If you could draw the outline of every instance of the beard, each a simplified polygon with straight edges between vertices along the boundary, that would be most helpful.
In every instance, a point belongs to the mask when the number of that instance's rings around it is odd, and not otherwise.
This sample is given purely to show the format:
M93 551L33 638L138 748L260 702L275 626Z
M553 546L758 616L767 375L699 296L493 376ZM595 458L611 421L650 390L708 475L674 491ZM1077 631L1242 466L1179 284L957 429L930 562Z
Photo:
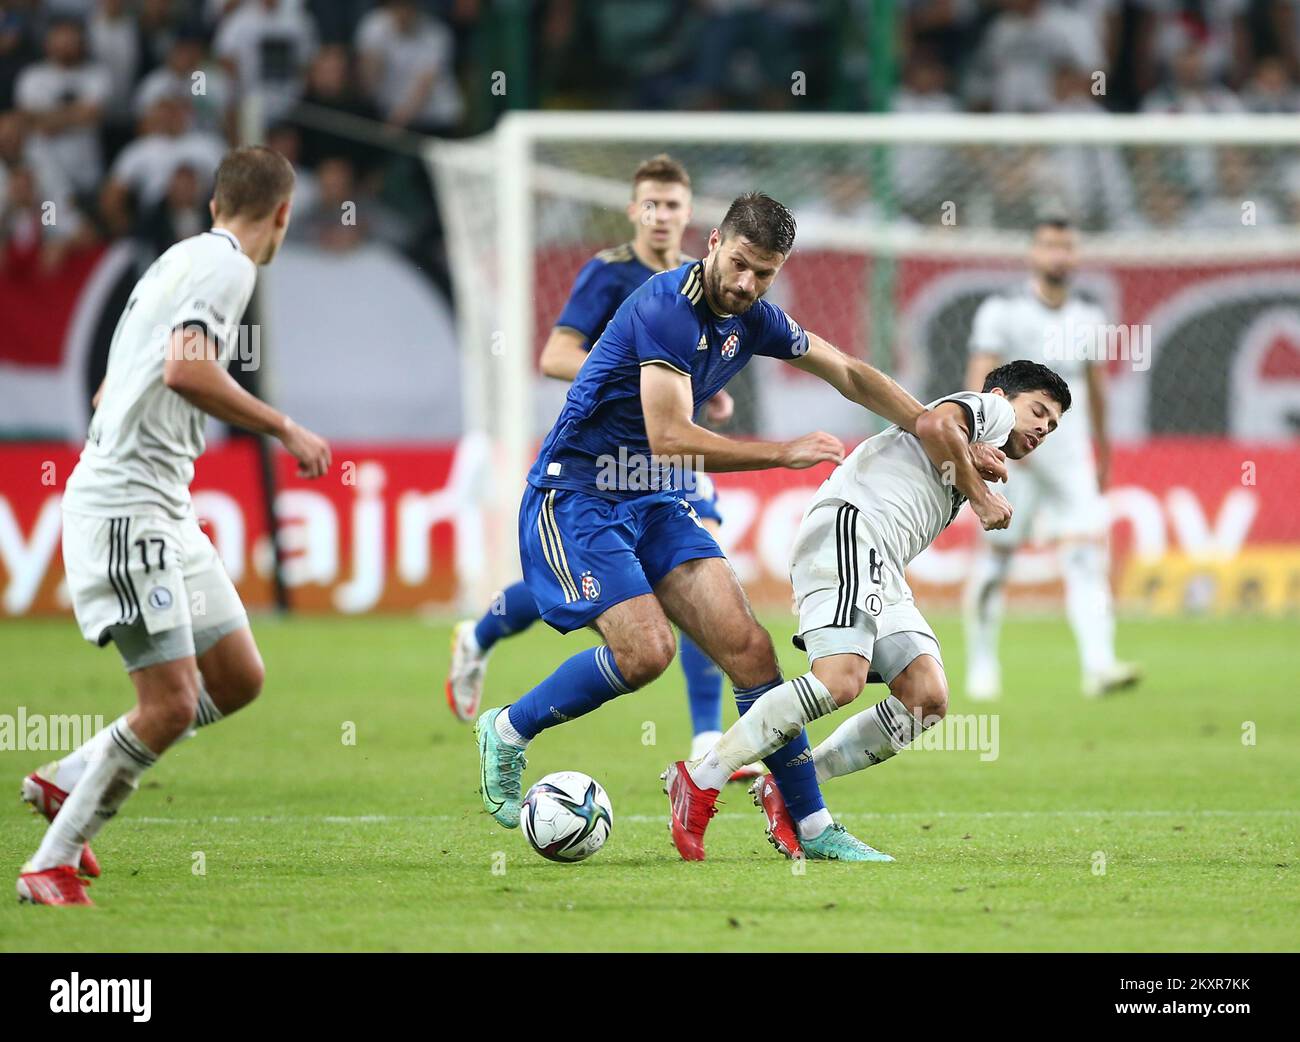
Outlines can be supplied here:
M1030 451L1027 439L1019 430L1013 430L1001 449L1009 459L1016 460L1023 459Z
M741 315L748 311L758 298L741 298L736 293L727 291L717 264L713 263L708 266L705 275L706 289L714 305L719 309L731 315Z

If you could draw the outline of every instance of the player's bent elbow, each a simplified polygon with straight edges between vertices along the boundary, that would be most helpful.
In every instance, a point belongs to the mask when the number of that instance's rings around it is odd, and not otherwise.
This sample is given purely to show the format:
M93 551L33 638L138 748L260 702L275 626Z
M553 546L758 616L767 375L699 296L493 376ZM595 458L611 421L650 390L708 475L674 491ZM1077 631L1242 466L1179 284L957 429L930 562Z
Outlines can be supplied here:
M182 362L175 359L169 359L164 362L162 378L165 386L174 391L180 392L185 389L187 375Z
M918 438L925 439L933 439L940 438L945 434L946 430L953 422L950 417L927 408L915 421L915 433Z
M647 430L649 446L653 455L662 458L686 455L687 451L686 441L677 428L671 427L651 431Z
M539 370L545 377L557 379L564 379L569 377L568 372L551 351L545 349L539 360Z

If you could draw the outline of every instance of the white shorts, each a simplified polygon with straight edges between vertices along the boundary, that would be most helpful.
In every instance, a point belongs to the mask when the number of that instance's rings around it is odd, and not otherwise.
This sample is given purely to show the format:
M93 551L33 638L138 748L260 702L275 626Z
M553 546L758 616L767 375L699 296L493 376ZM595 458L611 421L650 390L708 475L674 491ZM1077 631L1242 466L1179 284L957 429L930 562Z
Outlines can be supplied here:
M872 659L875 643L897 633L914 633L930 639L924 644L939 648L933 631L916 606L902 566L877 549L881 545L853 505L839 500L826 500L815 505L802 520L792 551L791 578L799 621L795 644L809 653L810 659L832 653L825 634L809 639L813 631L830 627L844 632L853 645L842 648Z
M1012 462L1008 483L994 487L1006 497L1013 509L1012 521L1008 529L987 531L983 534L990 545L1005 549L1014 549L1032 540L1092 539L1105 537L1108 527L1108 510L1099 488L1091 451L1086 451L1062 465L1051 459L1038 460L1033 455L1021 462Z
M179 521L154 514L108 518L63 511L62 551L67 583L76 618L85 639L101 646L116 640L129 669L193 655L211 646L218 637L247 624L245 609L215 549L194 518Z

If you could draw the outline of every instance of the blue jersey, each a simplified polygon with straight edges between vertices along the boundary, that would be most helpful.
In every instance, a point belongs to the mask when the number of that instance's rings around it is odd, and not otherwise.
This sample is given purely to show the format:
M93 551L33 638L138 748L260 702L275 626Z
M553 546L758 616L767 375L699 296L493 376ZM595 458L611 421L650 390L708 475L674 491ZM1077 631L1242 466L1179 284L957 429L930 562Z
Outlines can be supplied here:
M664 365L691 378L694 410L709 400L757 354L790 360L806 354L809 339L801 327L776 306L760 299L742 316L718 316L705 300L703 262L692 261L649 278L618 307L569 390L564 407L527 478L537 488L571 489L618 501L681 486L680 475L661 471L651 456L640 397L640 368L648 364Z
M588 350L593 345L624 300L656 272L639 260L629 242L600 252L585 264L579 273L563 310L555 323L556 327L574 330L586 338Z

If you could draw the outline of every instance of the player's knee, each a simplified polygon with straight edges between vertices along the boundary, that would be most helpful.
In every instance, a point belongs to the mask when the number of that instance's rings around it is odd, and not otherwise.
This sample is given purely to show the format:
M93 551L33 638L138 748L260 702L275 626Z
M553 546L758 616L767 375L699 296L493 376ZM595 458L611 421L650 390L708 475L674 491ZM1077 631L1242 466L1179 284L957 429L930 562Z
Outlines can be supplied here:
M659 677L670 665L675 655L676 645L672 629L666 623L661 626L653 626L638 634L635 640L613 649L615 660L620 672L630 687L639 688Z
M900 678L904 683L891 688L892 693L902 701L911 712L927 722L927 726L944 718L948 707L948 686L943 670L927 656L917 660L918 668L908 668Z
M836 706L841 707L849 704L857 698L866 685L870 669L870 663L858 655L831 655L813 662L812 672L827 689Z
M732 650L731 660L724 669L736 685L742 688L752 687L767 682L778 673L779 669L773 642L768 632L756 623L739 633Z
M159 692L159 696L150 700L148 706L142 706L142 712L148 716L153 729L174 741L194 725L197 711L198 691L196 683L179 680L168 684Z
M265 677L265 668L259 656L241 664L228 681L227 694L224 706L219 706L224 714L228 714L249 704L257 698L263 688Z
M255 654L240 664L234 679L235 695L240 706L247 705L257 698L261 692L265 681L265 668L260 656Z

